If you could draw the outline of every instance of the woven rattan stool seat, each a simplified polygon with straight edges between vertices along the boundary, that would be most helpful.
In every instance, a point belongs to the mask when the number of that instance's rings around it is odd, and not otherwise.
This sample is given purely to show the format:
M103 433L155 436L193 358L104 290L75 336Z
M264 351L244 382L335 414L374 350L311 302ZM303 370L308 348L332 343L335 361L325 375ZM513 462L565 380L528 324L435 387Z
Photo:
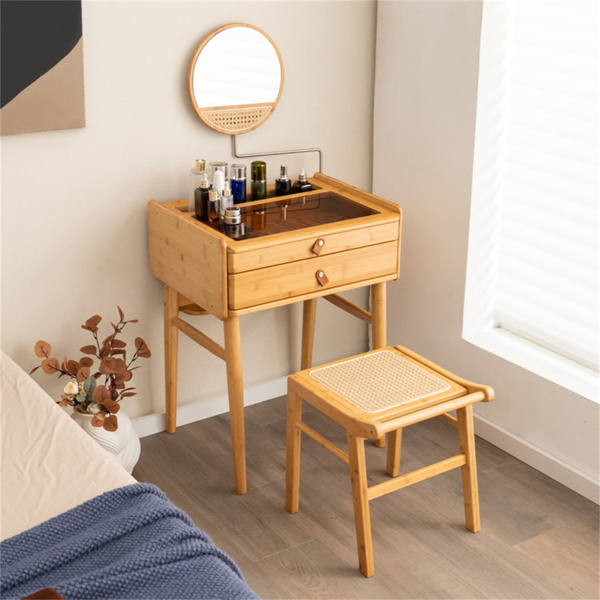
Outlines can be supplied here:
M450 384L444 379L429 372L418 365L389 350L383 350L350 359L335 364L310 371L310 376L365 412L374 413L401 405L416 400L420 400L450 389Z

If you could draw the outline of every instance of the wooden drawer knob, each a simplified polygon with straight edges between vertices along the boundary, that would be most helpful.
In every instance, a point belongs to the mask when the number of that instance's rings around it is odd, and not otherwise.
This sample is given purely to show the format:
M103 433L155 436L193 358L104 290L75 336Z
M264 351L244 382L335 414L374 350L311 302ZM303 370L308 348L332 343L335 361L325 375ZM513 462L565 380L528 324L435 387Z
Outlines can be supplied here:
M318 270L316 273L316 278L318 282L321 286L324 286L329 283L329 280L325 274L326 273L322 270Z
M319 255L323 249L325 244L325 240L321 238L318 238L312 247L311 250L315 255Z

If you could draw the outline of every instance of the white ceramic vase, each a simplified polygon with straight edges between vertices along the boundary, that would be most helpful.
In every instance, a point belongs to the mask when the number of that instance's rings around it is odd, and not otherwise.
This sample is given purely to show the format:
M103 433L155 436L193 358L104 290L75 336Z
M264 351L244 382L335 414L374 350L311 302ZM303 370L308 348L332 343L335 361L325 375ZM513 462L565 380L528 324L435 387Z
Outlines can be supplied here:
M96 427L92 425L92 415L84 414L75 411L70 415L78 425L85 431L102 447L114 456L117 461L130 473L131 473L139 458L141 449L139 437L135 431L128 416L122 410L117 414L118 424L117 430L113 432L105 430L103 427Z

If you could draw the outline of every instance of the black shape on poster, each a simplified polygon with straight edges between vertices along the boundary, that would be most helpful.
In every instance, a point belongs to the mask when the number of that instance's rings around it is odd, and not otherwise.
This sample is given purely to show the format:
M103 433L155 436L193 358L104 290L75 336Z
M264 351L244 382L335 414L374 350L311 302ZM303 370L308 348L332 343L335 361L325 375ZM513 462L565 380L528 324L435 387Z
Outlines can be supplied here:
M0 5L0 64L1 82L0 89L1 101L0 108L4 106L68 55L82 37L82 23L81 0L1 0Z

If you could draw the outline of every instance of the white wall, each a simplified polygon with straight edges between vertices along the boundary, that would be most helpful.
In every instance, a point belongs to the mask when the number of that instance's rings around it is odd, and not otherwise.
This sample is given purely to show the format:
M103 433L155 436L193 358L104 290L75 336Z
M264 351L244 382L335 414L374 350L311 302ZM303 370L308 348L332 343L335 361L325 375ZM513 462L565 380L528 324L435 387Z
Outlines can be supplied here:
M400 281L389 286L389 343L403 343L468 378L494 386L496 402L477 406L477 433L587 496L598 499L598 405L462 340L462 326L474 140L481 13L481 0L464 2L382 1L378 5L377 60L375 99L373 192L402 204L404 217Z
M2 349L27 371L39 362L32 352L35 341L42 338L52 343L58 357L79 358L79 348L91 341L79 325L96 312L107 321L118 319L116 305L141 323L130 326L130 340L143 336L154 354L133 377L140 395L127 400L124 409L133 417L164 411L162 284L150 275L148 263L146 205L150 198L163 201L187 196L187 176L196 158L233 160L230 138L207 128L194 113L187 92L187 67L200 40L215 28L229 22L248 22L265 30L277 43L284 61L285 85L278 110L261 128L238 138L238 152L243 152L319 146L324 150L324 172L368 190L371 184L372 124L376 2L222 2L94 1L83 1L86 125L84 129L2 137ZM283 376L299 368L299 307L277 309L241 318L245 385L249 386ZM227 411L225 369L222 362L181 335L179 405L220 397L223 411ZM367 348L367 327L326 303L319 303L316 361L332 360ZM312 174L318 169L317 154L267 159L270 181L275 177L280 162L287 162L294 178L302 165ZM222 343L222 324L211 316L195 319L194 323ZM57 399L64 381L39 372L33 377ZM354 293L355 301L366 302L365 292Z

